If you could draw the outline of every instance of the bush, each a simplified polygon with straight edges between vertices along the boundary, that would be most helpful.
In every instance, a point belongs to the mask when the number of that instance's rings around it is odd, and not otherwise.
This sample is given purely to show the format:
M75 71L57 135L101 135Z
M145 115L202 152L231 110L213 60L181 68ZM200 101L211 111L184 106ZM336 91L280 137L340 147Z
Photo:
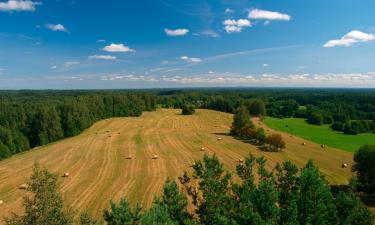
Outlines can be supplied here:
M267 142L269 145L271 151L280 151L287 146L286 145L286 144L282 138L283 137L279 134L272 134L267 138Z
M319 125L323 124L324 120L323 115L319 112L315 111L315 112L310 113L307 119L307 122L311 124L318 125Z
M195 106L191 105L183 105L182 108L182 115L193 115L195 112Z

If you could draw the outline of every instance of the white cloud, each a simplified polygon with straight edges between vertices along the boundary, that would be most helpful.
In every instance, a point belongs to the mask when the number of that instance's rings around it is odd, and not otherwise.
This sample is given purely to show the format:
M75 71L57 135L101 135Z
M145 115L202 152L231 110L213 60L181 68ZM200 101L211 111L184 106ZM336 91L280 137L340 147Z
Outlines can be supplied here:
M166 28L165 30L164 28L165 33L169 36L183 36L189 33L189 30L187 29L179 29L171 30Z
M199 58L193 57L183 56L179 59L186 61L186 62L195 63L197 63L203 61Z
M291 18L291 16L287 14L285 14L278 12L269 11L257 9L254 9L249 12L248 18L253 19L257 19L274 20L278 20L289 21Z
M80 63L76 61L68 61L66 62L65 62L64 66L67 68L71 67L75 65L78 65Z
M107 41L103 39L99 39L98 41L97 39L97 43L102 43Z
M131 47L126 46L123 44L115 44L113 43L109 45L104 47L103 50L107 52L134 52L136 51L130 48Z
M341 39L331 40L327 42L322 46L328 48L339 46L343 46L348 47L356 43L361 42L366 42L375 40L375 35L362 32L357 30L354 30L350 32L342 37Z
M94 59L109 60L116 60L116 57L115 56L107 55L92 55L88 57L90 58L88 59Z
M373 87L375 84L375 72L363 73L342 73L333 74L335 73L323 74L272 74L250 75L226 72L224 73L209 73L186 76L181 76L177 75L169 76L164 76L160 78L163 81L173 83L186 85L217 86L279 86L288 87L292 86L299 87Z
M68 32L68 30L61 24L46 24L46 26L45 24L46 28L51 29L49 30L55 31Z
M57 66L55 65L53 66L49 67L53 70L57 69Z
M215 37L213 38L219 37L219 34L213 30L204 30L198 33L194 33L193 35L198 36L206 36Z
M236 20L228 19L223 22L224 28L225 29L227 33L236 33L241 32L244 27L251 27L252 25L250 21L246 19L242 19Z
M270 65L266 63L265 64L264 62L263 67L269 67Z
M230 8L226 8L224 12L226 14L231 14L235 12L236 11Z
M9 0L6 2L0 2L0 11L35 11L36 7L34 6L38 5L40 5L43 3L39 2L35 2L28 0Z

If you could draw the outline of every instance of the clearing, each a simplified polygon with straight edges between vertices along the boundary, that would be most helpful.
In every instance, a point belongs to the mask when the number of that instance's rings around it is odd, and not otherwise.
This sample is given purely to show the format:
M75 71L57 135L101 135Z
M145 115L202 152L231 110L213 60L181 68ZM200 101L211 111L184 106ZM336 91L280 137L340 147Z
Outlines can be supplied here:
M359 149L362 145L369 144L375 144L375 134L369 134L347 135L340 132L333 131L328 125L323 125L319 126L306 123L304 119L298 118L288 118L282 119L270 117L267 117L264 121L265 124L273 129L282 131L290 134L295 135L314 142L341 149L352 152L354 152Z
M104 208L108 208L110 199L117 201L124 196L133 204L140 202L145 207L150 206L155 195L159 195L167 178L175 179L185 171L191 171L190 167L194 161L202 159L204 154L216 154L229 170L234 170L238 160L247 156L251 153L257 156L263 155L268 161L268 167L274 166L275 163L289 159L299 166L304 166L311 157L318 165L329 181L335 184L345 184L351 176L350 168L341 168L342 162L352 165L352 153L332 148L321 148L319 144L307 141L297 137L282 133L288 147L281 153L262 152L255 146L243 142L226 135L229 131L232 120L231 114L208 110L197 110L195 115L187 116L180 115L180 110L168 109L160 109L155 112L147 112L138 118L116 118L100 121L78 136L62 140L15 156L11 158L0 162L0 199L4 201L0 208L0 219L14 211L20 213L22 197L26 192L17 188L28 180L33 164L37 161L60 176L67 172L70 177L60 179L60 190L67 204L79 213L87 209L95 216L101 217ZM152 159L153 155L158 155L158 159ZM306 142L306 146L301 146L301 142ZM205 147L205 151L200 151L201 147ZM126 158L132 156L130 160Z

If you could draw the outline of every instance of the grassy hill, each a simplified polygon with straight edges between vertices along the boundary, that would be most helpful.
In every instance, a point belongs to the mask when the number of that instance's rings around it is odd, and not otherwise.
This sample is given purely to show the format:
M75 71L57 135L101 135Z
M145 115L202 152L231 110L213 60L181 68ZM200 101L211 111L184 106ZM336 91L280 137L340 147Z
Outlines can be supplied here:
M375 134L346 135L341 132L337 132L330 129L329 125L324 125L320 126L307 124L304 119L296 118L288 118L282 119L276 118L268 117L263 121L266 125L274 129L289 133L318 143L352 152L358 150L360 146L367 144L375 144Z
M276 163L288 159L300 166L304 166L308 159L312 158L317 164L330 182L337 184L346 183L351 175L350 168L340 168L343 162L352 163L352 154L344 151L331 148L322 150L319 144L310 142L305 146L301 146L303 139L283 133L283 137L287 143L287 148L281 153L262 152L255 146L235 139L225 134L229 132L232 119L231 114L208 110L197 110L195 114L190 116L180 116L180 110L160 109L155 112L148 112L137 118L117 118L100 121L78 136L70 138L20 154L0 162L0 200L5 201L0 207L0 219L14 211L18 212L25 192L17 188L27 181L31 173L31 168L36 160L51 171L61 175L66 172L71 173L68 178L60 178L60 190L66 202L77 212L81 212L87 209L96 216L101 216L104 208L108 208L110 200L118 201L122 196L130 200L132 204L139 202L145 207L150 206L155 196L160 194L164 183L167 178L175 179L185 171L190 171L193 161L201 159L204 154L216 154L229 170L234 170L239 158L243 158L251 153L257 156L263 155L268 161L268 166L272 167ZM203 145L206 151L199 151ZM159 159L151 159L157 154ZM133 159L126 159L130 154ZM219 136L222 140L218 141Z

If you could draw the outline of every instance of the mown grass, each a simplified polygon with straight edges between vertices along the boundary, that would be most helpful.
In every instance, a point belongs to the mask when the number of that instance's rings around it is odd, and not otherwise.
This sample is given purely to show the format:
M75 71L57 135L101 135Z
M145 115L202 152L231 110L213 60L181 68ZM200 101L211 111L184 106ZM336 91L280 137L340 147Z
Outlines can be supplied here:
M311 141L351 152L355 152L361 146L367 144L375 144L375 134L370 134L348 135L338 132L334 131L330 129L329 125L324 125L320 126L307 124L304 119L296 118L287 118L283 119L268 117L263 121L266 125L273 129L278 130L298 136Z

